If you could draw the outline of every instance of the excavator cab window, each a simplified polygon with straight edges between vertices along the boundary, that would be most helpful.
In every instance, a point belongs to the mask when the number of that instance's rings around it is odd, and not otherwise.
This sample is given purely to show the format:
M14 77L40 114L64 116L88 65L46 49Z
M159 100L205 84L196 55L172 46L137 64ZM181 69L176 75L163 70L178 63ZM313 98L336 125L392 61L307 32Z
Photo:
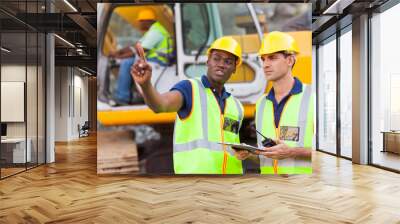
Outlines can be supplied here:
M198 54L199 49L201 50L200 54L204 53L207 49L206 47L208 43L209 35L209 23L206 4L183 4L182 9L182 16L183 28L182 26L183 34L183 42L184 50L185 54L190 55L194 55Z

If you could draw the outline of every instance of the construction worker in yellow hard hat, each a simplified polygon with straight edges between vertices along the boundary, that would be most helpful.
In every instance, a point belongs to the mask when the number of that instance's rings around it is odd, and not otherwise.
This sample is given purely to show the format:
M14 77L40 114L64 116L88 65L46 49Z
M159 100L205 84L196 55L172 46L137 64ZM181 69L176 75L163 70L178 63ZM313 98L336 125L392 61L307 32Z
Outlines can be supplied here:
M257 101L256 108L256 119L255 117L256 128L261 134L257 135L259 147L263 147L263 139L268 138L274 140L275 146L264 147L262 151L259 151L260 165L261 174L307 174L312 173L311 160L311 151L313 136L313 117L314 105L312 100L312 96L311 86L303 84L301 81L292 75L292 69L296 61L296 56L299 52L298 46L294 38L287 33L279 32L271 32L263 38L259 54L263 63L264 74L267 80L272 82L272 87L270 91L264 95ZM249 153L241 151L236 155L240 159L244 159L248 157Z
M162 67L168 66L173 61L173 56L174 42L167 30L161 23L157 21L155 13L150 9L142 9L138 14L136 19L139 25L140 30L144 32L143 36L139 41L144 49L145 55L147 60L150 63L156 64ZM123 59L120 65L119 73L116 90L114 94L114 105L126 105L136 103L132 93L133 80L130 74L130 69L136 59L134 57L137 53L133 46L128 46L120 50L110 53L110 56L119 59ZM155 76L161 75L163 69L159 69L157 74L152 74Z
M136 19L138 22L143 21L147 21L145 20L149 21L151 20L155 21L156 19L155 13L150 9L144 9L140 11Z
M142 88L145 101L154 112L177 112L174 134L173 156L174 170L176 174L243 174L242 162L237 159L231 149L218 143L222 142L239 143L239 131L243 118L243 107L239 101L226 91L224 85L242 62L241 47L232 37L223 37L214 41L207 52L208 57L207 64L207 73L199 78L180 81L166 93L162 94L158 93L151 83L152 70L150 65L143 60L138 61L132 68L131 73L135 80Z

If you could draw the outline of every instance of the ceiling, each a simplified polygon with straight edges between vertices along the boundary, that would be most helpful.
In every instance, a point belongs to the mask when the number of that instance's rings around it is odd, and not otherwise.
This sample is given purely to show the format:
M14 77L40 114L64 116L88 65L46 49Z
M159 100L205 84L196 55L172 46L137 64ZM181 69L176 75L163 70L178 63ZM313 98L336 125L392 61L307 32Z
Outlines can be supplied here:
M25 41L30 42L33 36L28 34L27 39L21 38L26 36L20 34L32 31L47 32L53 32L73 45L72 46L59 38L55 38L56 65L71 65L80 66L95 72L97 66L96 61L97 56L96 51L96 45L97 3L104 2L150 2L146 0L141 1L137 0L116 1L104 0L33 0L0 0L0 25L3 35L2 39L3 46L7 42L7 48L22 49L21 46L25 46ZM347 23L351 23L353 17L368 10L372 10L386 2L387 0L289 0L282 1L276 0L272 0L267 2L312 3L312 22L313 42L316 43L327 36L332 35L339 26L346 26ZM15 53L15 58L23 56L27 53L34 52L36 42L28 44L27 52L19 53ZM253 1L256 2L266 2L264 1Z
M45 0L0 0L0 25L2 32L2 45L12 50L7 56L2 59L15 63L24 62L27 54L29 59L35 54L37 50L36 46L43 48L42 44L36 44L36 33L51 32L56 34L62 38L55 37L55 45L56 65L72 65L81 67L93 73L96 71L96 43L96 26L97 22L96 17L97 1L91 0L47 0L47 5ZM25 33L26 31L28 35L20 35ZM69 44L62 40L66 40ZM29 33L35 33L35 35Z
M312 31L313 35L313 44L318 43L323 40L335 33L339 28L339 30L351 24L353 18L370 11L371 12L385 3L389 0L312 0L310 1L313 5Z

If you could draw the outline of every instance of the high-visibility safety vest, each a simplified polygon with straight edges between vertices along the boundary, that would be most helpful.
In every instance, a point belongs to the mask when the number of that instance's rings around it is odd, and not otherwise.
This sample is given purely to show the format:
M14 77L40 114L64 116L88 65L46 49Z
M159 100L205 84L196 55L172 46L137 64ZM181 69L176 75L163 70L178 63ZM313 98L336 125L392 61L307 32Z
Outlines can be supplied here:
M311 86L303 84L303 91L297 94L291 95L285 105L280 118L278 128L275 126L273 102L267 99L265 95L257 101L256 108L256 129L260 131L264 136L273 139L281 139L290 147L303 147L311 149L313 136L314 112L313 104L311 94ZM280 160L276 160L260 155L260 166L261 174L311 174L312 172L311 159L292 158L288 158ZM290 139L282 139L282 129L286 129L286 135L288 129L292 129L297 135ZM257 135L257 139L259 147L262 147L263 136Z
M173 41L170 35L166 29L158 22L155 22L151 27L150 29L154 29L161 33L164 37L162 41L158 43L156 47L148 50L146 57L148 61L155 61L159 63L164 66L168 66L170 58L172 57L173 49Z
M215 96L210 88L205 88L200 79L189 79L192 86L192 108L189 116L184 119L180 119L178 115L175 120L173 155L174 170L176 174L243 174L242 161L238 160L234 155L234 151L229 147L218 143L224 142L231 143L239 143L240 141L238 133L244 116L243 107L239 101L232 96L226 97L224 113L222 113L219 105Z

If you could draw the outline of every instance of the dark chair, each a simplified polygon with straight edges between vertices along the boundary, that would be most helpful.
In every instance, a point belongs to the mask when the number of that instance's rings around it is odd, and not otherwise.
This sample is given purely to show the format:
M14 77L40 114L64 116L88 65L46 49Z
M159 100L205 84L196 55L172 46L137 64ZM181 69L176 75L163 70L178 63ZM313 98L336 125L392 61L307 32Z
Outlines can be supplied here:
M84 125L83 125L80 127L79 123L78 126L79 138L82 137L87 137L89 134L90 124L89 126L89 121L85 121Z

